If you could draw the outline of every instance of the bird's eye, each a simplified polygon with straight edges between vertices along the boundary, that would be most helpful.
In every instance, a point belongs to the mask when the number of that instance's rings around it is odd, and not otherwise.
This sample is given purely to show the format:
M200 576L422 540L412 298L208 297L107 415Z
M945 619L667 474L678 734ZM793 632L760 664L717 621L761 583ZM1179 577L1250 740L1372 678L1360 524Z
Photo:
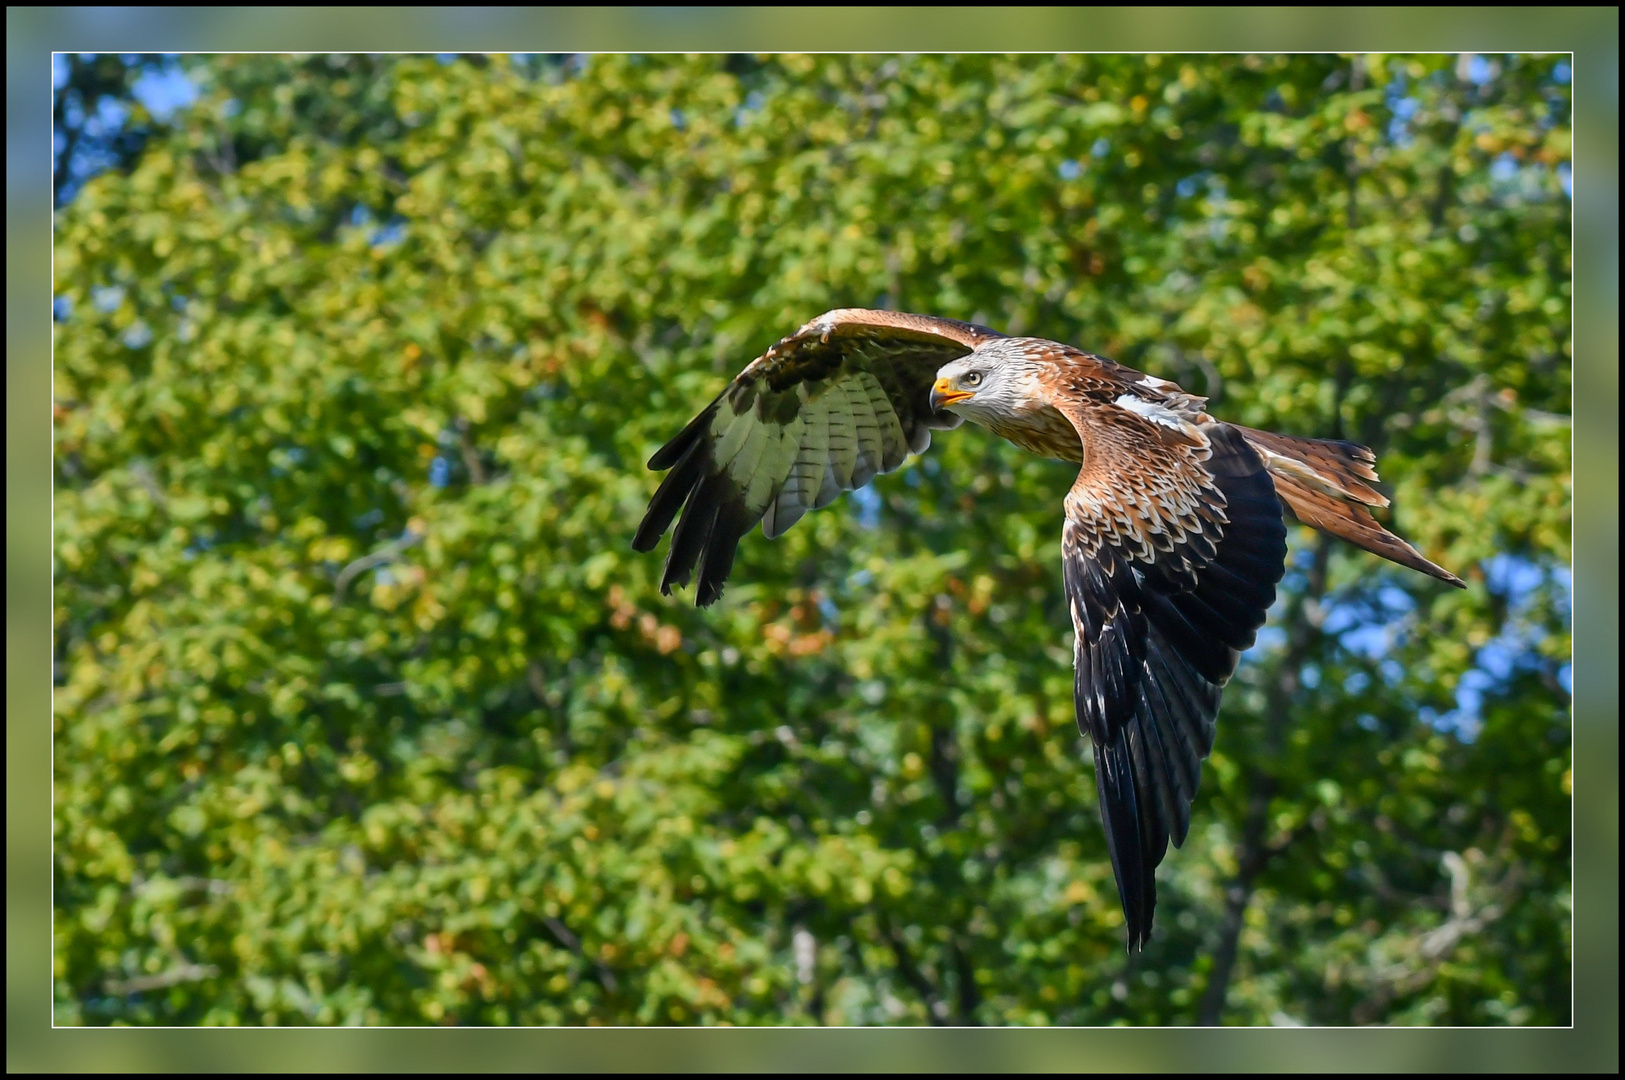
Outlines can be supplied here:
M962 380L963 385L970 387L979 386L983 380L983 375L979 372L970 372L965 375Z

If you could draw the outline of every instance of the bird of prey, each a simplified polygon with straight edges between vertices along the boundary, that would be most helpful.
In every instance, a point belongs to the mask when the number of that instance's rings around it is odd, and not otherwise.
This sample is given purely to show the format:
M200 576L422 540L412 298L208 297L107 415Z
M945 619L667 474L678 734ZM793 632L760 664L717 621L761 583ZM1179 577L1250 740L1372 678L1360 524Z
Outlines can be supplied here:
M1283 504L1299 521L1458 587L1464 583L1378 523L1368 511L1389 502L1369 484L1377 479L1371 450L1351 443L1271 434L1217 420L1205 411L1206 400L1163 380L1052 340L1009 336L957 320L878 310L837 309L814 319L749 363L721 394L649 460L648 468L667 471L632 542L635 550L650 551L676 519L661 586L686 585L698 570L697 602L704 607L718 599L742 537L759 522L773 539L806 514L928 449L932 430L952 429L968 418L1031 453L1079 464L1079 475L1064 500L1063 577L1074 628L1075 717L1092 741L1100 809L1132 952L1149 938L1155 904L1154 868L1186 838L1202 761L1211 751L1221 692L1273 603L1286 552Z

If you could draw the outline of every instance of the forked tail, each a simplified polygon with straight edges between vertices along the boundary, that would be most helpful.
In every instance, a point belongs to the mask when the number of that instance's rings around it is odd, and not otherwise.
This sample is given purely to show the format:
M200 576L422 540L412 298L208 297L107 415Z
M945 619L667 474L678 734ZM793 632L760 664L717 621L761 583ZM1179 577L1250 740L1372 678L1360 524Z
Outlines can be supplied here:
M1301 522L1354 544L1377 555L1465 589L1464 581L1425 558L1411 544L1384 528L1371 515L1369 507L1387 507L1390 501L1367 483L1377 479L1374 454L1368 448L1348 442L1285 436L1232 424L1260 455L1281 499Z

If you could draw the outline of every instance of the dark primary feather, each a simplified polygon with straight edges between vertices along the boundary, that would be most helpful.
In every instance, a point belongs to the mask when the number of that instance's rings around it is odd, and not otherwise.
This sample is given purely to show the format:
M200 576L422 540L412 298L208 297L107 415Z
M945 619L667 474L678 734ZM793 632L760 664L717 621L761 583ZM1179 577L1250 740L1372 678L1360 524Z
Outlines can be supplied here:
M1069 497L1063 541L1064 578L1075 624L1075 696L1079 725L1093 743L1101 815L1126 920L1129 949L1141 948L1149 937L1156 901L1154 873L1170 843L1181 845L1187 834L1202 761L1211 750L1221 690L1263 622L1284 569L1285 528L1271 482L1255 452L1226 425L1213 424L1204 430L1211 444L1210 456L1152 455L1150 441L1104 443L1081 431L1095 462L1081 470L1078 487L1088 489L1092 469L1112 474L1115 485L1132 485L1131 470L1141 470L1146 491L1168 486L1155 473L1171 469L1200 469L1207 514L1195 507L1168 516L1205 529L1159 550L1148 519L1141 537L1092 517L1090 499Z
M745 368L720 395L649 460L650 469L670 469L653 498L632 542L635 550L650 551L676 520L662 580L662 592L689 582L698 570L696 602L704 607L719 598L741 538L761 521L769 538L780 534L807 511L827 504L841 491L863 486L877 473L890 471L929 446L931 430L957 427L960 417L931 409L928 393L938 368L1000 334L971 324L900 313L844 309L827 313L782 340Z

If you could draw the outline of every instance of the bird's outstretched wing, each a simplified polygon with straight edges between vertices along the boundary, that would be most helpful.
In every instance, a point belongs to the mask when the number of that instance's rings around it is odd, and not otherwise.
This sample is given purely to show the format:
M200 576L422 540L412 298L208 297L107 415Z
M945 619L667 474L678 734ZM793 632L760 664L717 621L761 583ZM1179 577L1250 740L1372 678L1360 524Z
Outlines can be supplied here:
M1262 624L1284 570L1285 531L1280 504L1259 456L1234 429L1222 423L1189 424L1130 400L1127 405L1071 400L1056 404L1078 426L1086 461L1065 501L1062 568L1075 631L1075 703L1080 727L1093 742L1100 807L1132 951L1148 940L1155 903L1154 873L1171 840L1178 847L1187 833L1202 760L1211 751L1221 690Z
M958 427L960 417L931 409L929 392L938 367L1001 335L985 328L949 319L882 311L838 309L818 317L750 363L706 409L649 460L651 470L670 469L652 500L632 544L637 551L651 551L682 509L665 564L661 592L687 583L698 565L697 604L708 605L719 597L741 538L760 521L768 538L777 537L809 510L825 506L843 491L862 487L877 473L890 471L929 446L931 430Z

